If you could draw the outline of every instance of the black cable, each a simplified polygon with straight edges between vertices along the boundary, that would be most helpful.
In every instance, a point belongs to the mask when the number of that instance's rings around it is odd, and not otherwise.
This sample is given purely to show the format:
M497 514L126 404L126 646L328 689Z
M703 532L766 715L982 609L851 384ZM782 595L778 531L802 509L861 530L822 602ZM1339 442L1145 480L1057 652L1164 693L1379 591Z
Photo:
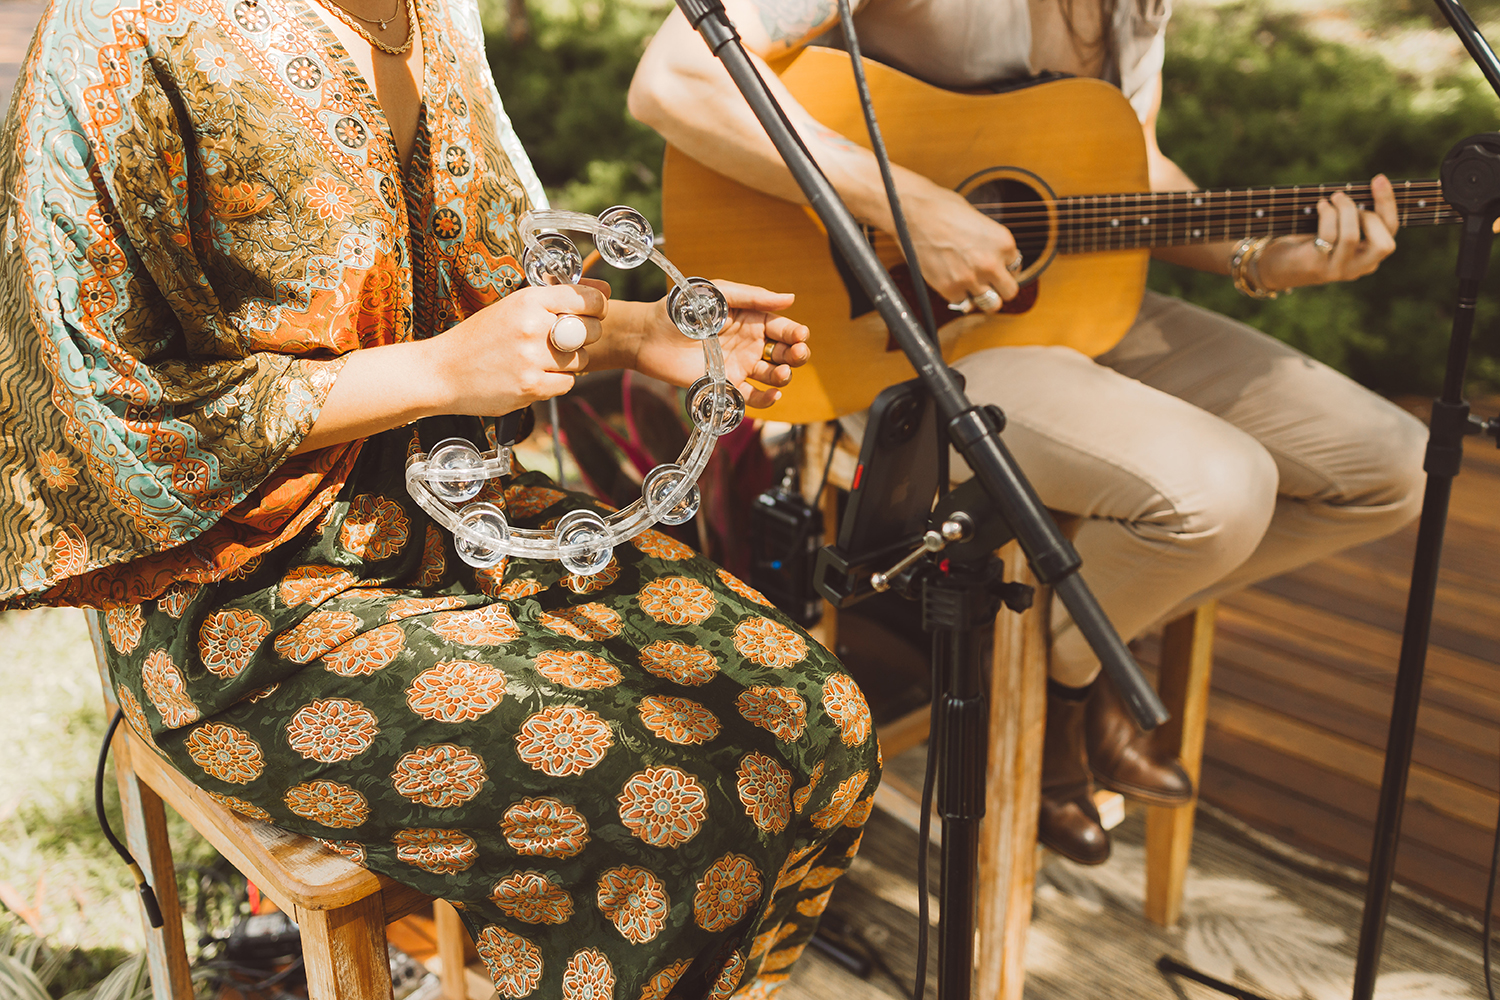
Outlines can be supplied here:
M850 55L856 86L870 139L873 154L879 167L892 214L893 227L908 265L917 306L929 339L934 346L939 346L936 318L933 313L919 261L913 245L893 176L888 153L873 110L873 101L869 91L856 32L848 0L839 0L838 4L845 45ZM949 450L945 428L938 427L938 497L946 496L949 486Z
M821 504L823 493L828 483L832 463L843 432L843 425L835 420L835 429L833 438L829 446L829 452L825 462L820 484L817 492L814 496L814 504Z
M874 113L872 101L862 63L862 58L848 0L837 0L845 44L850 56L857 90L871 143L871 149L879 167L892 214L892 221L910 272L917 307L929 340L938 346L937 326L916 252L912 243L890 165L889 156ZM939 702L935 697L931 702L928 748L919 822L919 852L917 878L919 928L917 938L916 965L913 999L920 1000L925 996L929 930L928 862L931 834L931 812L937 760L938 733L940 729ZM939 439L939 494L947 493L948 450L945 437ZM931 689L936 692L940 689L934 675Z
M937 766L937 748L941 747L942 715L938 696L939 680L937 674L940 658L934 653L932 661L931 689L934 695L930 703L928 750L920 806L917 880L919 925L917 939L915 981L913 1000L923 1000L925 994L930 914L928 883L928 862L930 850L932 804Z
M113 737L123 717L123 711L118 708L107 729L101 746L95 777L95 803L98 822L108 841L130 870L152 928L158 929L164 927L164 921L158 900L144 873L127 848L118 838L109 824L104 805L104 776L109 752Z
M850 56L857 89L874 155L878 163L892 213L893 224L911 274L914 293L927 335L934 345L938 344L936 324L917 256L912 244L890 166L889 156L873 111L873 104L864 72L860 50L852 18L849 0L839 0L838 5L845 44Z

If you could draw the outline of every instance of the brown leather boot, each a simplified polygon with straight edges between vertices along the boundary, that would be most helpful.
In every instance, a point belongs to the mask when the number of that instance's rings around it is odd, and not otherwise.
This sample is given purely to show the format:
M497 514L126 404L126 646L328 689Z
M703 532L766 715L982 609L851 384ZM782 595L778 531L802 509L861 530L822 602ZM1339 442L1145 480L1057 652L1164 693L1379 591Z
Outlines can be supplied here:
M1094 779L1100 785L1133 799L1156 805L1175 806L1191 801L1193 794L1192 782L1179 760L1156 749L1150 735L1141 732L1136 726L1112 682L1102 674L1095 682L1087 704L1085 727L1088 763Z
M1078 864L1092 865L1101 864L1110 856L1110 842L1093 801L1093 788L1084 748L1085 724L1089 701L1087 697L1075 699L1060 696L1049 681L1042 765L1042 782L1038 829L1038 841Z

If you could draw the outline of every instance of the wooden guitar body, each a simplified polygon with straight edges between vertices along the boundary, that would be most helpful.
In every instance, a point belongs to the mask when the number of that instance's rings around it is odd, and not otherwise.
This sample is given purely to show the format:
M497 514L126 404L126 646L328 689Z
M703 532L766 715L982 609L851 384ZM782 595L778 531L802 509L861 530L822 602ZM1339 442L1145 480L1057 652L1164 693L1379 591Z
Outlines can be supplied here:
M901 351L888 349L888 334L877 313L851 318L851 297L831 255L826 236L810 209L765 194L725 178L669 146L663 177L663 227L669 256L688 273L753 283L798 295L788 314L811 328L812 363L799 371L778 405L755 415L795 423L820 421L865 408L883 387L915 376ZM961 94L934 88L887 66L865 62L877 118L893 161L974 199L973 188L999 178L1031 187L1043 201L1090 193L1147 191L1149 186L1143 130L1131 106L1115 86L1093 79L1062 79L999 94ZM1137 313L1144 289L1149 249L1029 256L1023 278L1035 282L1035 301L1026 312L996 316L939 314L944 354L950 362L976 350L1011 345L1068 345L1094 357L1118 343ZM809 47L788 64L780 77L809 113L836 132L869 146L847 54ZM900 263L899 250L881 253L887 268Z

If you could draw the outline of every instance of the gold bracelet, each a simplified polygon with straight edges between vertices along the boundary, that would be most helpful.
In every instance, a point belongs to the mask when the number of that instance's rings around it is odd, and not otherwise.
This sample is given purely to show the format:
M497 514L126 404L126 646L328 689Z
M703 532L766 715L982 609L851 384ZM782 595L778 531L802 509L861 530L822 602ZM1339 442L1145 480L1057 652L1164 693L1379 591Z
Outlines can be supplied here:
M1254 237L1247 237L1239 241L1231 254L1229 262L1229 272L1235 288L1248 297L1259 299L1275 299L1279 293L1265 288L1260 279L1258 264L1260 255L1272 240L1270 236Z

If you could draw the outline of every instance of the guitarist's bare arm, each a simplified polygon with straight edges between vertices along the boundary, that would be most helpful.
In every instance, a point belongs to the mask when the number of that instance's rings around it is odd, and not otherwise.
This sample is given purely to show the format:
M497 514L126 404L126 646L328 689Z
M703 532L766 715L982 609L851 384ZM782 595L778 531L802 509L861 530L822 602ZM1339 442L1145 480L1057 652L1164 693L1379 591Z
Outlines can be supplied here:
M674 10L650 44L631 83L629 111L694 159L742 183L786 200L805 201L771 143L723 68L679 12ZM894 227L876 161L867 150L815 121L779 82L766 63L790 55L837 21L835 0L727 0L726 7L749 51L826 175L857 218L888 233ZM1007 301L1018 293L1019 287L1005 265L1017 255L1014 239L1004 226L975 211L961 196L897 165L893 170L927 283L955 303L992 287Z
M1276 290L1350 280L1369 274L1395 249L1394 233L1398 227L1398 214L1393 189L1385 175L1378 175L1370 183L1374 205L1361 207L1341 191L1318 203L1319 223L1317 236L1290 236L1278 238L1264 250L1258 267L1266 288ZM1151 109L1143 124L1151 188L1155 191L1197 190L1199 186L1159 148L1155 134L1162 90L1160 75L1155 81ZM1232 241L1154 248L1154 257L1213 273L1228 274L1228 260L1236 243ZM1316 241L1323 240L1332 250L1321 250Z

